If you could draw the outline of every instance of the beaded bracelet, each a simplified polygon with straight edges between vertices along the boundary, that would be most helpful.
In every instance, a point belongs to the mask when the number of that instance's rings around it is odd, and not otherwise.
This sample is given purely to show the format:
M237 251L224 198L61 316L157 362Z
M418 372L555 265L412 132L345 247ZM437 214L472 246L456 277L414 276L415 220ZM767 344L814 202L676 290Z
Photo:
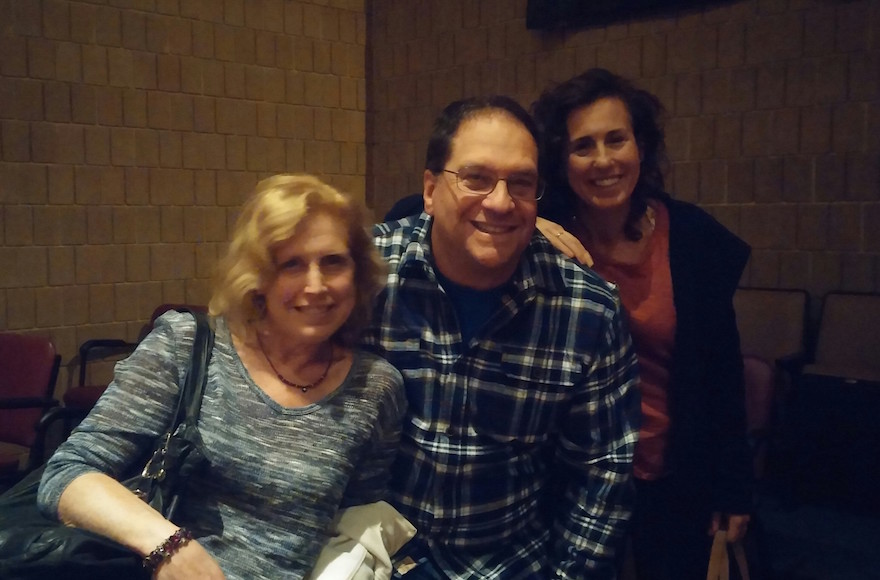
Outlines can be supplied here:
M154 573L162 563L169 558L188 542L193 539L193 534L185 528L181 527L143 559L142 563L143 567Z

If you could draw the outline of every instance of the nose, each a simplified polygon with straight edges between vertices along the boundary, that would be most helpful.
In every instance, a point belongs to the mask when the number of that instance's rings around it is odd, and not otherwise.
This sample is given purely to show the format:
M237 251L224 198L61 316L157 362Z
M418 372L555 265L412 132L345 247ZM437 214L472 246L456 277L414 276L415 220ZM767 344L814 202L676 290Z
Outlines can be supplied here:
M610 157L606 148L604 144L599 143L596 148L596 152L593 161L595 165L603 166L610 163Z
M484 208L500 212L510 211L514 206L513 198L509 194L507 187L507 182L503 179L499 179L493 191L484 197L482 204Z
M318 263L311 263L309 265L305 280L305 291L315 293L323 291L325 289L324 276Z

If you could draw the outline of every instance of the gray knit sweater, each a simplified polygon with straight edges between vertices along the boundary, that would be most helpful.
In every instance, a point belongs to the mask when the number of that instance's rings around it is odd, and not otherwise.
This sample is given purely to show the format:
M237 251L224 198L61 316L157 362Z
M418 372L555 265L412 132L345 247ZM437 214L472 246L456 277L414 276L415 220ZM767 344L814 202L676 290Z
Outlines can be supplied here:
M302 578L309 572L327 538L331 521L338 508L385 499L389 465L396 452L405 404L400 373L381 358L356 350L351 371L339 389L321 401L303 408L284 408L273 401L253 382L234 349L224 320L219 319L199 425L210 465L206 472L193 478L176 523L190 528L230 579ZM44 474L38 500L43 513L56 517L60 495L74 478L95 470L118 476L141 466L156 436L165 431L188 361L196 325L190 315L172 312L159 318L153 331L129 358L117 364L114 381L89 416L51 458Z

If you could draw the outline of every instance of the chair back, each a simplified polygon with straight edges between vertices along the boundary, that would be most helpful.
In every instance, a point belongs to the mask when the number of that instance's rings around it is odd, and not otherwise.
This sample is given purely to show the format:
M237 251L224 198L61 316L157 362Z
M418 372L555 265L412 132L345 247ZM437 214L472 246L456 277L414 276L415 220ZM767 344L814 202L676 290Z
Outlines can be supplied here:
M60 358L51 339L44 337L11 333L0 333L0 399L21 398L52 398L60 364ZM36 436L35 426L44 412L44 408L0 409L0 441L30 448L35 442Z
M805 353L806 324L809 301L808 293L803 290L786 290L742 287L738 289L734 296L734 306L743 354L756 355L772 362L782 357Z
M823 300L815 350L813 360L814 364L809 365L809 372L820 374L876 381L880 381L880 294L854 293L836 293L828 293Z
M136 342L130 342L120 339L99 338L88 340L81 344L79 350L79 376L78 387L66 390L63 399L66 407L83 410L83 415L92 408L106 389L112 374L112 365L120 359L126 357L136 348L138 343L150 333L157 318L168 311L183 307L207 312L207 306L170 303L162 303L154 309L148 322L141 328ZM89 366L92 362L99 366Z

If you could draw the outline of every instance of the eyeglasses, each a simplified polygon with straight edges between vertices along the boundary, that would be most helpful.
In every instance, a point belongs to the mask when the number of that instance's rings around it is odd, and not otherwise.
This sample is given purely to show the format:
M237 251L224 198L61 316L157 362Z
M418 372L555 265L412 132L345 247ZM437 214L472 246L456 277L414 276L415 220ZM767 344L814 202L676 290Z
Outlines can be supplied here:
M507 186L507 193L514 201L534 202L542 198L544 191L544 183L537 175L528 173L513 173L504 178L499 177L492 171L482 167L464 166L456 172L446 169L442 171L456 176L456 184L459 190L467 194L485 196L491 194L495 189L499 181L505 181Z

